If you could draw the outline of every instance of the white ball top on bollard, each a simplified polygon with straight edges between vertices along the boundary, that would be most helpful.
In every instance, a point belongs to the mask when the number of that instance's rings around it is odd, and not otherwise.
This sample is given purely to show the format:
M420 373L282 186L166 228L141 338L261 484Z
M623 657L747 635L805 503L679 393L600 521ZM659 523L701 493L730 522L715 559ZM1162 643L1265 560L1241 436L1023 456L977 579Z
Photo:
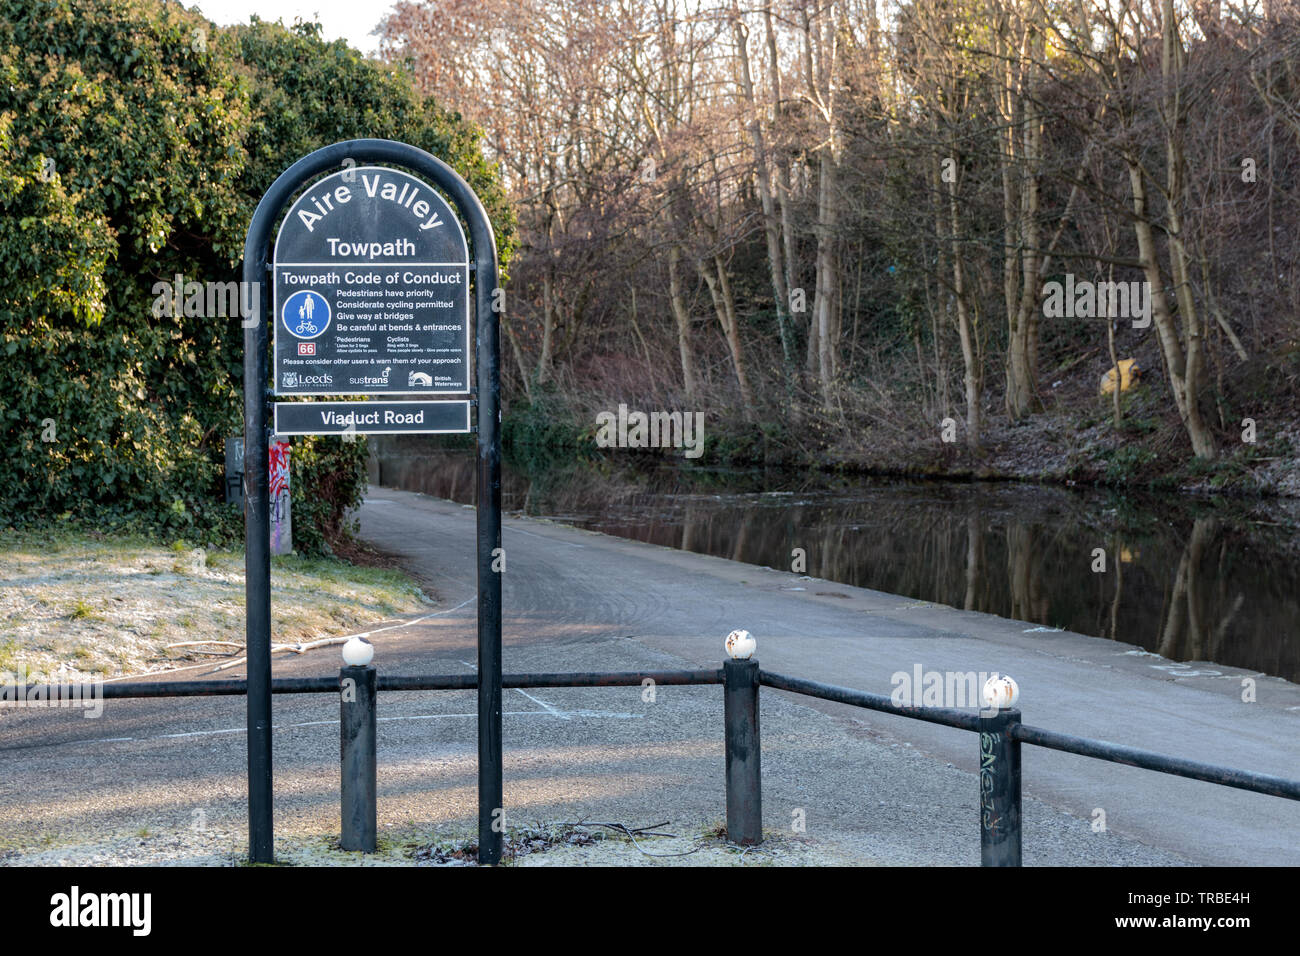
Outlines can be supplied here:
M738 629L729 633L724 643L727 652L732 659L740 660L751 658L756 649L756 641L748 630Z
M981 698L986 708L993 709L1008 709L1015 706L1019 698L1019 688L1017 682L1009 676L996 674L989 677L982 689Z
M366 666L372 661L374 654L374 645L363 637L352 637L343 645L342 656L345 663L350 666Z

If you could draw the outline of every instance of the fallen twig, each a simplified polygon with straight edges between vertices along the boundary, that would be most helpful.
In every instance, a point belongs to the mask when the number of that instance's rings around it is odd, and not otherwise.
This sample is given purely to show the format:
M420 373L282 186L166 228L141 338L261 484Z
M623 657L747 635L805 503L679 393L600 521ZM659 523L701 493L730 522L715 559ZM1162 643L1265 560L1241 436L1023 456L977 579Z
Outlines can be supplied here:
M326 646L344 644L353 637L369 638L373 634L414 625L434 617L449 613L463 607L475 599L471 598L454 607L420 616L412 620L373 629L362 633L293 644L272 644L270 653L290 651L300 654L312 649ZM212 673L238 666L248 659L244 656L217 666L213 669Z
M671 821L634 828L630 828L626 824L610 822L580 822L573 824L563 824L567 826L582 827L606 827L625 834L640 853L649 857L678 857L692 854L701 850L701 845L698 841L691 849L682 852L660 853L652 853L641 847L637 839L637 834L643 837L654 836L675 837L675 834L652 832L663 826L668 825Z
M655 832L661 827L668 825L671 821L629 829L625 824L613 822L586 822L580 821L572 824L561 824L562 826L585 827L604 827L628 834L635 833L644 836L653 836L676 837L676 834Z

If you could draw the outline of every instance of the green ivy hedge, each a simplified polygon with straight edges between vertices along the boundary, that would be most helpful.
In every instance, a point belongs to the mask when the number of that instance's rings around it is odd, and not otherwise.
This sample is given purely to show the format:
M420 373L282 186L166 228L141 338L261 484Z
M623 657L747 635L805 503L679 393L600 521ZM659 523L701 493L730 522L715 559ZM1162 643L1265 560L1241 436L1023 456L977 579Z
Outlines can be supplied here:
M0 252L7 276L0 286L0 524L26 525L69 515L90 523L214 540L240 537L243 516L223 502L224 439L242 432L242 330L238 317L154 315L155 285L181 275L188 281L237 281L244 234L255 205L274 178L301 155L338 140L370 136L403 140L438 155L468 179L492 214L504 262L513 244L513 220L496 175L480 154L477 131L416 93L409 76L362 58L342 42L324 43L313 23L289 29L255 20L247 26L219 29L197 13L157 0L0 0ZM345 515L365 490L365 441L297 439L293 480L295 541L302 550L320 551L330 535L346 532Z

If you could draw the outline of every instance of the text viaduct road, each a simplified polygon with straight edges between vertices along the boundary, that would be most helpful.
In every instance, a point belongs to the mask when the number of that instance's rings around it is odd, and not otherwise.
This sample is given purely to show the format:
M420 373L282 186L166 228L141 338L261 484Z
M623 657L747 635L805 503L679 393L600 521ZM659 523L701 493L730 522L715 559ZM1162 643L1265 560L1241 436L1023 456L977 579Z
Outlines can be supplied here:
M605 641L619 635L701 667L717 666L725 634L740 626L752 631L758 642L757 658L766 669L888 695L898 671L998 672L1014 676L1021 688L1020 708L1026 724L1237 768L1295 778L1300 775L1300 685L1220 665L1168 669L1172 662L1140 652L1137 647L1066 632L1032 631L1029 624L721 559L607 536L542 520L504 519L504 671L511 672L512 647L535 642ZM1088 820L1100 807L1111 830L1204 864L1300 865L1300 803L1028 746L1023 748L1024 791ZM362 536L436 584L446 604L474 596L474 510L465 506L407 492L373 488L361 513ZM977 745L973 733L827 703L819 709L846 714L966 770L975 770ZM1257 679L1257 702L1242 703L1242 677Z

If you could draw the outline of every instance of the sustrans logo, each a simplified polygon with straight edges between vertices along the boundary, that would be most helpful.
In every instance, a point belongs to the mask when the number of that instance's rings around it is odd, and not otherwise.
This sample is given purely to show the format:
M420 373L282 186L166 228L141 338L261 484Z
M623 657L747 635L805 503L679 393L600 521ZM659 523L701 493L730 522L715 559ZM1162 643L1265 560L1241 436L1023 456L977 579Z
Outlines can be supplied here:
M81 893L78 886L73 885L68 893L54 894L51 898L50 925L56 927L130 927L136 937L148 936L151 931L151 893Z
M391 371L391 366L385 368L379 376L367 376L350 378L348 381L350 385L356 385L365 386L369 385L382 386L387 386L389 383L389 375Z

